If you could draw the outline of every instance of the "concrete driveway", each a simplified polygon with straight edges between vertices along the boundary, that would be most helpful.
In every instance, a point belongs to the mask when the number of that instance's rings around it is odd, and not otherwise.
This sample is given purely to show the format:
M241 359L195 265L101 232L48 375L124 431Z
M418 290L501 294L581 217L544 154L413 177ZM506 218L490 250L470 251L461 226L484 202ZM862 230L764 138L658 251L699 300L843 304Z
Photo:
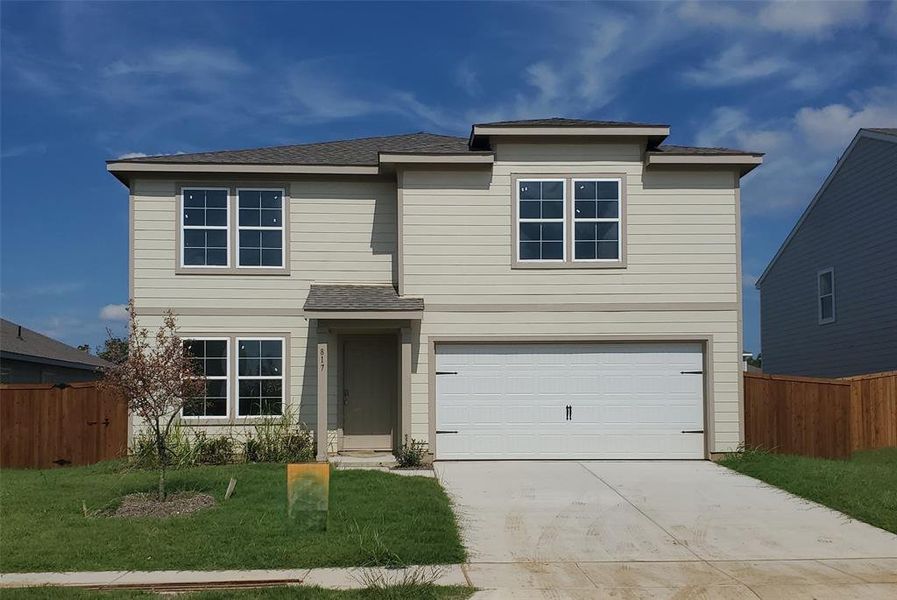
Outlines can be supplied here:
M437 462L436 472L455 504L470 555L466 573L472 585L493 590L497 597L603 597L599 589L612 597L657 598L852 598L897 598L897 536L796 497L709 462L665 461L623 462Z

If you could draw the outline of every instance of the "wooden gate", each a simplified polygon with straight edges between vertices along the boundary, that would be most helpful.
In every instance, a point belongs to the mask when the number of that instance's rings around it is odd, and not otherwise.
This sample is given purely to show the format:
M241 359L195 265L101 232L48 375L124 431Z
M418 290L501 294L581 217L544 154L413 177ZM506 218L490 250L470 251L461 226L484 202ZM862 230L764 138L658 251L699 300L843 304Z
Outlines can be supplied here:
M0 467L48 468L56 466L92 464L104 460L125 456L128 439L128 413L125 401L99 388L96 382L66 384L0 384Z

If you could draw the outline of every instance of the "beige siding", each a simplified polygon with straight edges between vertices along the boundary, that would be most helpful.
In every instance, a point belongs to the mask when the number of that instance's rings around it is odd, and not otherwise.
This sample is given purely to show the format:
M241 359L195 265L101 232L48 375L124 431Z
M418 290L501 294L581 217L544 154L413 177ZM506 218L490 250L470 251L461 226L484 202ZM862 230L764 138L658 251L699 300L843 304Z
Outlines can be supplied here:
M521 335L545 337L587 335L712 337L712 373L708 374L713 401L712 452L735 448L740 441L739 400L740 355L737 305L741 300L737 271L737 180L732 170L701 171L643 170L639 145L611 145L503 143L498 146L495 168L463 171L407 170L404 175L403 200L404 294L419 297L441 312L427 311L421 328L412 387L413 436L424 440L429 438L428 342L430 337L455 336L499 337ZM578 174L624 173L626 178L627 267L623 269L512 269L512 174ZM689 311L588 311L528 312L525 306L506 312L449 312L453 306L542 304L565 305L689 303ZM692 303L716 303L704 310Z
M311 282L350 283L390 283L394 281L394 262L396 247L396 183L384 181L329 181L313 180L289 183L289 220L290 224L289 275L188 275L175 273L177 210L175 181L138 180L133 185L134 209L134 294L138 308L174 308L180 310L213 305L220 308L275 309L301 309Z
M396 191L395 182L366 180L344 181L309 180L289 183L290 275L191 275L175 273L177 212L176 181L138 180L133 184L134 212L134 297L138 311L145 311L140 322L148 327L157 327L161 319L148 313L152 309L174 309L183 332L213 336L219 334L287 334L290 351L288 359L289 390L288 405L313 428L316 409L314 350L317 340L306 319L299 315L311 283L393 283L396 246ZM333 441L337 433L337 346L331 344L328 423ZM246 310L246 316L202 316L208 308Z

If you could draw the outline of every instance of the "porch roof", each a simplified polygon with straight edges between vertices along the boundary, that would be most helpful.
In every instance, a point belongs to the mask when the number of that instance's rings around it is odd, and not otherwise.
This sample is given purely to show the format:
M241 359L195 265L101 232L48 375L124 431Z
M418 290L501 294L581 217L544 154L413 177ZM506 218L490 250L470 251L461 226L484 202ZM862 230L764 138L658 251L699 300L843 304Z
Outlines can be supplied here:
M360 284L356 285L336 284L312 284L303 309L307 317L318 318L420 318L424 309L424 302L422 298L400 297L393 285L378 285Z

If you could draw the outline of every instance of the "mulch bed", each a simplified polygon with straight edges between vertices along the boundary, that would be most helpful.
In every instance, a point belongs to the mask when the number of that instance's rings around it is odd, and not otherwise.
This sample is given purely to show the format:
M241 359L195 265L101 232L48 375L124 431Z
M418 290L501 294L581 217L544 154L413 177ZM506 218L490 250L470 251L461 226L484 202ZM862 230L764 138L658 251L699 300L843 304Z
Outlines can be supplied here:
M215 498L208 494L187 492L169 494L165 501L161 501L153 494L140 493L130 494L122 498L119 506L105 515L114 518L135 518L139 517L162 518L176 516L185 516L204 509L210 508L216 505Z

